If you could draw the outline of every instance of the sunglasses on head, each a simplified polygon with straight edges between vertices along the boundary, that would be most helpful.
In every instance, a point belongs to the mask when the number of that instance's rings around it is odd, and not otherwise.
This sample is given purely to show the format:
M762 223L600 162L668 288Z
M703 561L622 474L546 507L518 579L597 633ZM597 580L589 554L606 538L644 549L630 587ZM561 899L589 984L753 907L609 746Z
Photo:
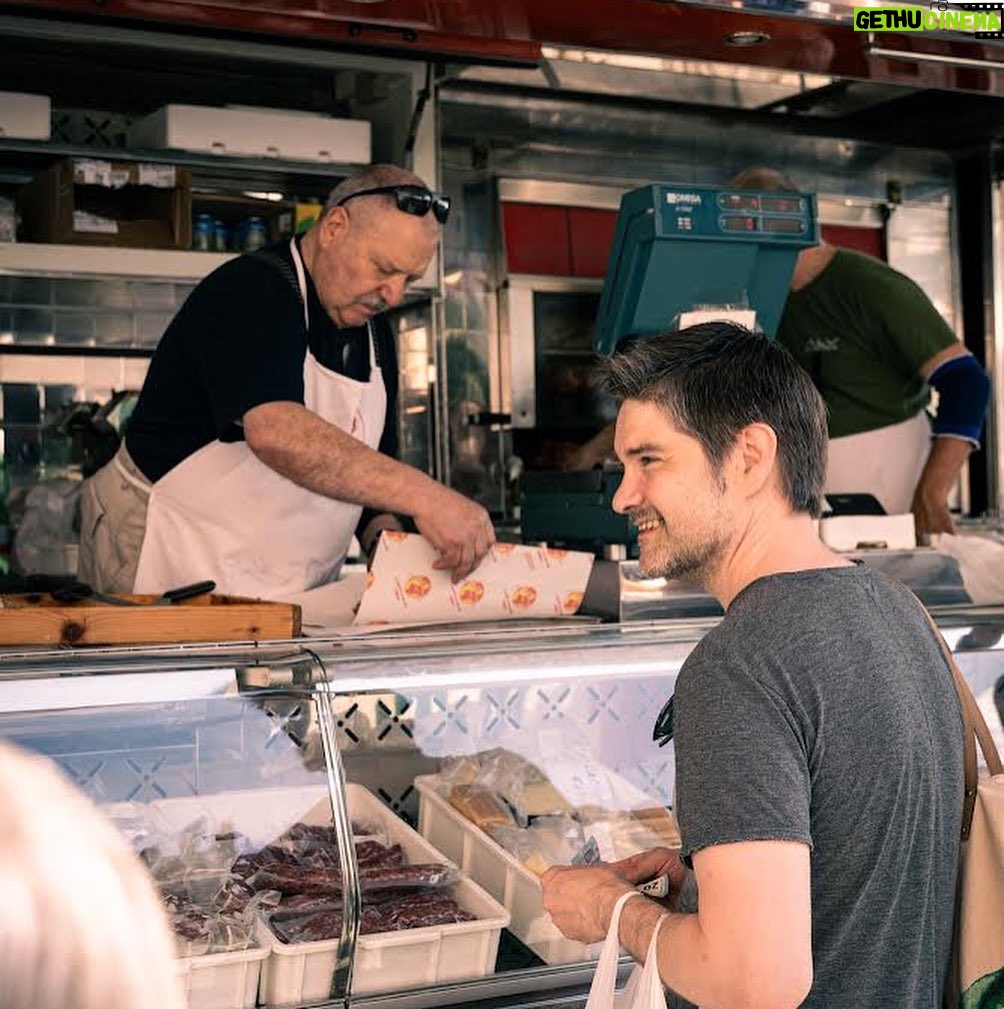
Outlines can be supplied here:
M386 194L394 195L398 210L416 217L423 217L431 210L436 221L442 224L446 224L451 204L450 197L415 185L397 185L371 188L358 191L343 198L336 205L341 206L351 199L364 196Z

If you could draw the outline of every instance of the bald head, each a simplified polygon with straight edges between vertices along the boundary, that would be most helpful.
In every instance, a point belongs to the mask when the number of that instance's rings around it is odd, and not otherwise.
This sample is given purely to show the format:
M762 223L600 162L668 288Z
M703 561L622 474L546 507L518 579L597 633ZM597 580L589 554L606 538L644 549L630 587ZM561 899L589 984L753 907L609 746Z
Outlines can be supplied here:
M429 190L423 179L409 170L391 165L374 165L343 181L331 191L321 217L302 240L301 251L319 297L329 316L339 327L360 326L377 313L400 303L408 286L423 276L439 242L440 226L431 210L419 216L399 207L394 193L373 193L368 190L399 186L413 186Z
M377 164L368 167L362 171L345 179L332 189L328 196L324 209L326 213L349 197L364 190L401 185L411 185L426 189L430 188L422 178L409 170L396 165L384 164ZM366 197L365 202L372 205L382 205L392 208L395 204L393 194L376 194L371 197Z
M798 191L797 187L787 175L778 170L767 167L751 167L740 172L729 181L727 188L735 189L761 191Z

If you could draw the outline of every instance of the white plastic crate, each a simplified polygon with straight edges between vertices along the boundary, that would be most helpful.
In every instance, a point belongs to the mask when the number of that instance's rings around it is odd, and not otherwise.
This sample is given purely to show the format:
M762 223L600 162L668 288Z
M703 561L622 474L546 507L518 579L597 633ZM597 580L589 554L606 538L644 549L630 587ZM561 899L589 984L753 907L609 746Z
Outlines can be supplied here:
M102 806L104 813L119 826L131 818L139 818L170 833L180 831L202 816L206 817L209 827L218 832L238 830L247 835L256 846L263 846L281 834L304 813L327 801L327 790L321 787L259 790L157 800L150 803L121 802ZM262 965L269 955L269 943L260 943L249 949L178 958L177 969L190 1009L251 1009L256 1004Z
M452 897L478 920L359 937L353 970L352 993L357 994L401 989L482 977L494 970L501 930L509 924L509 913L471 880L462 878L449 890ZM286 1005L328 999L338 945L337 940L290 944L282 943L261 920L258 929L259 944L269 946L271 955L263 964L260 985L260 1002L271 1005ZM444 856L360 785L348 784L347 797L352 820L380 824L391 842L400 844L408 863L444 862ZM298 818L308 823L327 822L331 815L326 798Z
M270 953L266 945L245 950L180 958L178 962L178 970L189 1009L251 1009L256 1004L261 966Z
M568 963L597 958L602 944L587 945L564 938L543 908L539 878L517 859L452 807L436 790L436 776L418 776L414 783L420 797L419 816L419 832L448 858L455 862L511 913L510 931L548 964Z

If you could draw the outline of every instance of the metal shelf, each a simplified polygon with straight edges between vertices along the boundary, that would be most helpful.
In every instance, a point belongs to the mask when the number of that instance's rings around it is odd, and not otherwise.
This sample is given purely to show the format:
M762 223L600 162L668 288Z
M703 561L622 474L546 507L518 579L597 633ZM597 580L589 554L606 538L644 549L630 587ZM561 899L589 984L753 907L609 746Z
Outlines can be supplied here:
M315 188L326 193L343 178L357 171L364 166L314 161L287 161L273 158L207 154L177 149L138 149L98 148L61 142L0 139L0 158L7 162L0 167L0 180L10 183L23 184L39 171L60 158L69 157L140 162L167 163L189 168L199 186L215 186L232 190L238 188L264 188L286 185Z
M0 343L0 356L59 357L86 357L127 358L150 359L154 353L155 347L144 348L129 346L118 347L114 346L95 346L31 344L20 344Z
M84 277L93 276L112 276L168 280L197 281L236 255L229 253L50 244L14 243L0 243L0 274Z

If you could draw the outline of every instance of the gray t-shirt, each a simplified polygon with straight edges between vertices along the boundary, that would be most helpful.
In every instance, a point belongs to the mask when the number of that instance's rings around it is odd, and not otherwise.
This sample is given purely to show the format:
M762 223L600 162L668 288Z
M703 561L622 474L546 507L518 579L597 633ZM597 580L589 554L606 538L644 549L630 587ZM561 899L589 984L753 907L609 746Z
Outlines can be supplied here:
M756 580L734 600L721 624L699 642L680 670L675 694L676 804L685 859L708 845L758 839L794 839L810 845L814 983L802 1009L939 1009L950 949L963 791L961 713L948 668L914 597L905 587L864 566L787 573Z

